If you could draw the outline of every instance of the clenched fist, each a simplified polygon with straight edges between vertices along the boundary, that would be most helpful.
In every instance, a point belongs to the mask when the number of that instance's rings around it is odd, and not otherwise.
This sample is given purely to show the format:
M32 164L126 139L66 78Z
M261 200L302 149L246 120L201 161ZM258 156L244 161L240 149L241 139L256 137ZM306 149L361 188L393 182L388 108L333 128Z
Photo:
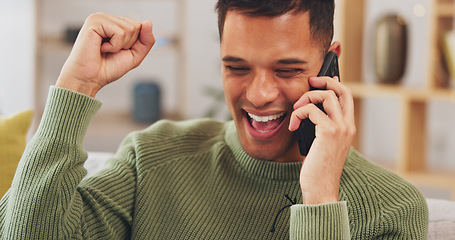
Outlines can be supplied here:
M149 21L139 22L128 18L115 16L104 13L96 13L87 18L81 30L70 55L62 69L56 84L57 87L65 88L85 94L89 96L94 97L99 90L106 85L118 79L131 70L139 66L151 49L155 42L155 39L152 32L152 23Z

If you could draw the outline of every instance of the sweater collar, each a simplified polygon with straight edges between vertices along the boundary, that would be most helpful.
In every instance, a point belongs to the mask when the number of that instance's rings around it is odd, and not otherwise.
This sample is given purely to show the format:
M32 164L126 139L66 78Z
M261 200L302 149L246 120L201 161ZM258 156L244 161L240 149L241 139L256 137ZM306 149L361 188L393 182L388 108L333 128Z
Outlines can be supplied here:
M226 142L233 154L235 159L242 168L254 177L257 177L270 179L284 181L291 181L299 179L300 171L302 163L298 162L288 163L279 163L270 161L260 160L254 158L247 154L241 145L238 137L237 130L233 121L227 123L225 138Z

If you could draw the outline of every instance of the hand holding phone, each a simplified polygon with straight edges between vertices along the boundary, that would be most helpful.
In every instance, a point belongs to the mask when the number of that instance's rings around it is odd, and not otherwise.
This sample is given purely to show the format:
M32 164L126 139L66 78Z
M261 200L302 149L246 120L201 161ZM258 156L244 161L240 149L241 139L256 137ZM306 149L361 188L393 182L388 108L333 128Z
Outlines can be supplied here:
M307 156L307 155L314 140L315 136L315 125L316 124L312 123L308 118L301 121L300 125L296 132L298 140L299 148L301 156ZM337 76L339 79L339 75L338 58L336 52L329 52L326 56L320 71L317 77L323 76L327 76L332 77ZM315 105L320 109L325 112L323 108L322 103L319 103ZM315 90L322 90L317 88L310 86L310 91Z
M308 80L313 87L322 88L328 90L308 91L301 96L294 104L294 110L291 116L289 130L296 132L300 142L300 150L305 157L300 174L300 183L302 194L302 202L305 204L319 204L339 201L339 193L341 177L345 163L351 147L352 142L355 137L356 132L354 112L354 98L349 88L340 83L336 77L339 73L338 72L336 53L329 53L318 76L328 76L326 77L310 77ZM330 48L339 52L339 43ZM325 112L321 110L323 105ZM309 120L301 120L309 117ZM322 107L319 110L316 106Z

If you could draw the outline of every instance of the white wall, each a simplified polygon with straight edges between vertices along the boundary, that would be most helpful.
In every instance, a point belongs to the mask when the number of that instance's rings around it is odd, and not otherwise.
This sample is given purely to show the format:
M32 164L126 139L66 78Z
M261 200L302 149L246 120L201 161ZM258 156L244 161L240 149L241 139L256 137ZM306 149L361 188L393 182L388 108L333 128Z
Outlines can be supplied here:
M0 96L0 113L9 115L15 112L34 107L35 51L35 30L34 25L35 19L34 0L0 0Z
M184 65L184 75L186 79L185 93L184 110L184 115L188 118L197 118L206 116L207 111L214 103L214 98L207 94L207 89L213 89L222 92L221 65L217 21L217 17L214 9L216 0L187 0L185 4L185 11L184 34L183 38L184 42L184 52L185 56ZM229 113L225 104L220 104L219 111L215 118L222 120L227 120Z

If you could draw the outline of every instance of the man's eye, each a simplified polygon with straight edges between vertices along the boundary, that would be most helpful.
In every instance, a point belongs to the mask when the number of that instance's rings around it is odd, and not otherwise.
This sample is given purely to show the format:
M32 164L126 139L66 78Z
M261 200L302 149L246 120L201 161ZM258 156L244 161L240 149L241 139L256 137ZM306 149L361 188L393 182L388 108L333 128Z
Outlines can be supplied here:
M242 67L236 67L230 66L226 66L227 70L236 75L242 76L248 74L250 72L250 68Z
M304 71L301 69L279 69L277 70L276 71L276 75L281 78L291 78L296 76L302 73Z

